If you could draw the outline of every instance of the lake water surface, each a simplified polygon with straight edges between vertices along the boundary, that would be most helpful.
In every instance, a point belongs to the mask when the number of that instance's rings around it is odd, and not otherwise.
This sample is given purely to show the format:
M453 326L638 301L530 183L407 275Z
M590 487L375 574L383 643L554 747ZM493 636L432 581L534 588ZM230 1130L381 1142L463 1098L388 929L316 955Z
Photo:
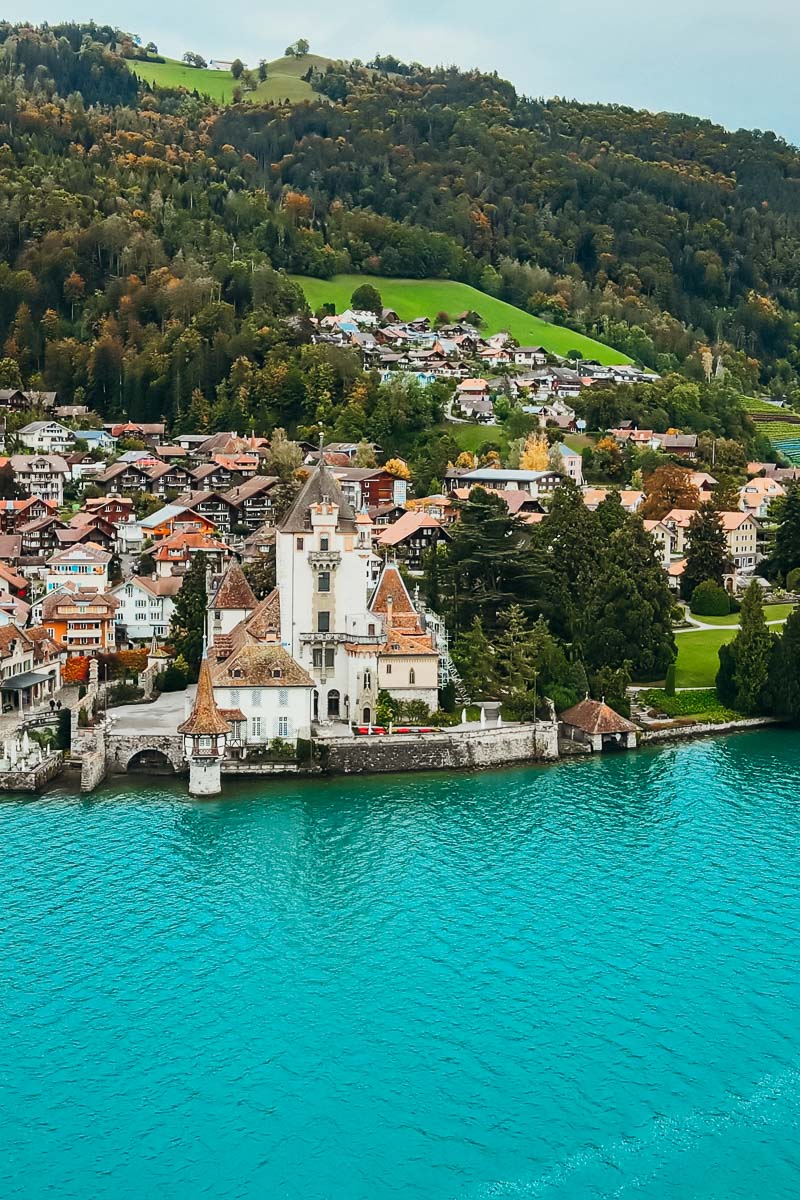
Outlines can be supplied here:
M232 787L224 801L192 802L180 783L126 779L87 799L60 791L43 798L0 802L0 1197L10 1197L355 1200L533 1197L555 1200L634 1197L650 1200L798 1200L800 1184L800 737L772 731L601 760L476 775L440 775Z

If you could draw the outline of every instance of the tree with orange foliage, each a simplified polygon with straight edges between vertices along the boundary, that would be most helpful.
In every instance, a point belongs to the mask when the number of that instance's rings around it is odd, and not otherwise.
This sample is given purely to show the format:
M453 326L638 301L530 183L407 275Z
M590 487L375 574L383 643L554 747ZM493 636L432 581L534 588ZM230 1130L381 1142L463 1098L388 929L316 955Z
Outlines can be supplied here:
M302 193L294 191L290 191L284 196L283 205L284 210L295 225L310 221L313 210L312 202L309 197Z
M640 515L646 519L661 520L671 509L697 510L700 503L700 493L691 480L691 473L684 468L669 464L658 468L644 477L645 500L640 510Z
M385 464L383 469L396 478L408 481L411 479L411 473L406 463L402 460L398 458L391 458Z

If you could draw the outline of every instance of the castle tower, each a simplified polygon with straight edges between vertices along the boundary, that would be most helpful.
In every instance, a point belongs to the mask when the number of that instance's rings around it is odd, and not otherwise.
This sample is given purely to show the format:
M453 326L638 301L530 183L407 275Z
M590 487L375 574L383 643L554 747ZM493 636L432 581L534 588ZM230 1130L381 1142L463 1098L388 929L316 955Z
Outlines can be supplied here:
M258 602L238 562L232 559L215 592L207 579L207 592L209 596L206 633L208 644L212 646L217 638L228 635L237 624L247 619L258 606Z
M227 737L230 732L230 725L222 716L215 702L210 668L205 647L201 663L197 690L192 710L186 721L177 728L184 737L184 754L189 764L189 791L192 796L208 796L219 795L221 791L221 764L225 754Z

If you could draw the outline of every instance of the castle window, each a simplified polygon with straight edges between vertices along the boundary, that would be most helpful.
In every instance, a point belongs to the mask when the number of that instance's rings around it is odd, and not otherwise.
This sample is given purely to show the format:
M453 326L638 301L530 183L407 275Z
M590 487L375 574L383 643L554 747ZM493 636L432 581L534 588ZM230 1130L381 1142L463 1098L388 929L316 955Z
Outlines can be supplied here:
M335 664L335 647L326 647L324 651L324 660L326 668L333 668Z
M318 631L324 633L330 632L330 611L322 611L318 613Z
M415 672L413 668L409 672L409 685L415 685Z
M303 550L304 546L304 538L298 537L296 542L297 550Z
M371 689L371 671L365 671L364 676L363 685L365 689Z
M320 538L320 547L321 551L329 551L329 539L326 535Z
M314 647L312 653L312 662L314 668L321 668L323 664L323 653L321 647Z
M392 667L391 663L387 663L386 666L386 674L388 675L392 673Z
M318 578L318 591L322 593L330 593L331 576L329 571L324 571L319 573Z

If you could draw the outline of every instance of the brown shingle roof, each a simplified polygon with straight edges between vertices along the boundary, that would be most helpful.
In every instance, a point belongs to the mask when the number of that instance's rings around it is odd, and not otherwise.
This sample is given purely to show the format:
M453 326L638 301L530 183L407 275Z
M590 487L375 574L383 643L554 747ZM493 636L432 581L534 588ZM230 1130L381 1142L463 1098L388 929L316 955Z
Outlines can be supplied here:
M211 675L208 659L204 655L200 668L196 695L190 716L178 728L178 732L185 735L206 736L225 734L230 732L229 722L223 718L215 702Z
M278 642L249 642L234 651L228 659L214 663L212 667L214 686L219 687L314 687L313 680Z
M224 575L210 607L217 609L239 610L254 611L259 605L238 561L232 560Z
M321 504L326 496L329 503L338 507L338 524L340 529L347 532L356 532L355 513L343 493L339 484L329 469L327 463L323 461L311 474L288 510L279 527L282 533L303 533L311 528L309 512L311 506Z
M246 623L247 632L253 637L259 639L265 639L271 635L279 633L280 629L280 594L277 588L260 602L255 610Z
M560 720L564 723L580 729L589 734L608 734L637 732L637 726L618 714L605 703L586 698L560 715Z

